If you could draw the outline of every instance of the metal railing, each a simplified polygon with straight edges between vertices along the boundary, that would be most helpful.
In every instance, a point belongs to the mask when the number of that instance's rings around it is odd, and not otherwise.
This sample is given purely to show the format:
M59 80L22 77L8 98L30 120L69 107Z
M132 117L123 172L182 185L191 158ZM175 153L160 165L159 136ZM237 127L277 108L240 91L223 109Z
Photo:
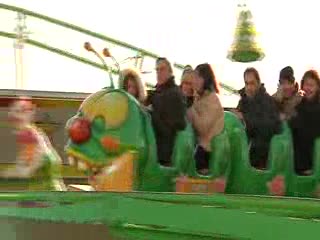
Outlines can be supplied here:
M51 23L70 29L77 32L82 33L87 35L116 45L121 47L135 51L142 59L145 57L150 57L155 59L159 57L159 55L138 47L132 45L115 39L104 35L69 23L41 14L22 8L1 3L0 4L0 9L21 13L27 16L31 16L45 21ZM48 45L29 38L25 39L25 43L44 49L63 56L100 69L103 70L108 70L101 64L99 64L88 59L71 53L67 51L57 48ZM15 39L17 38L17 34L3 31L0 31L0 36ZM224 83L220 83L221 87L228 91L232 93L237 94L237 90L230 86ZM184 64L173 63L174 67L181 70L184 68ZM118 74L118 70L112 69L113 74Z

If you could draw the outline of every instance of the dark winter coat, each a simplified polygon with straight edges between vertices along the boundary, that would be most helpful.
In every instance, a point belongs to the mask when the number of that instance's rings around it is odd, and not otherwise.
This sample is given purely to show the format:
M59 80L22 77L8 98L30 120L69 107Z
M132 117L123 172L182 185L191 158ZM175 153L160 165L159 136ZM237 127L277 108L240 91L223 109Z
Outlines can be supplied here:
M270 142L273 135L281 131L281 123L278 109L272 97L267 93L265 88L263 84L262 84L256 95L253 97L249 97L245 94L245 90L244 88L239 91L241 98L237 108L243 115L246 127L246 131L251 145L250 150L250 156L251 162L253 166L260 166L265 167L268 158L268 154Z
M289 125L292 131L294 148L295 156L295 168L296 172L300 174L304 171L312 168L313 156L314 144L314 140L318 137L320 137L320 103L319 98L314 99L316 100L308 101L307 99L303 98L300 104L296 108L296 113L294 117L289 121Z
M181 92L179 87L174 83L174 77L172 77L164 84L160 86L156 86L156 90L153 95L151 100L152 108L152 121L156 136L158 151L158 156L160 163L166 164L170 161L173 150L174 143L177 132L184 129L186 126L186 104L183 96Z

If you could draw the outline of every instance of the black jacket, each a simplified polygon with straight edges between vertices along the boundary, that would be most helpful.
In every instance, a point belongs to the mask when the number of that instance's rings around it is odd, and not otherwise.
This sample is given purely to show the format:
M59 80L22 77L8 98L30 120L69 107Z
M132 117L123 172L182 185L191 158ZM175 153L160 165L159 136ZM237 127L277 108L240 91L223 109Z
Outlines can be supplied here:
M192 96L184 96L184 98L186 106L187 109L191 107L192 106L194 101L194 97Z
M247 133L249 137L264 136L268 137L272 135L281 131L281 125L280 114L273 98L267 93L265 88L263 83L255 96L251 98L246 95L244 88L239 91L241 98L238 105L237 109L243 114L244 120L246 124Z
M273 99L266 91L263 85L262 85L254 97L248 97L245 93L244 88L239 91L241 98L237 107L240 112L242 112L246 126L246 131L251 145L250 150L250 158L251 164L255 167L266 167L267 162L270 143L273 135L281 131L281 124L280 115L278 111L277 107Z
M296 110L296 115L289 121L289 125L292 131L294 147L295 155L295 168L297 172L307 170L312 168L313 156L314 144L314 140L318 137L320 137L320 104L319 97L309 102L307 99L303 98L301 102L297 105Z
M153 95L151 100L152 106L152 119L153 125L158 136L170 136L175 135L177 131L182 130L186 127L186 106L184 98L181 92L179 87L174 83L174 76L168 80L168 82L160 86L156 86L156 90Z

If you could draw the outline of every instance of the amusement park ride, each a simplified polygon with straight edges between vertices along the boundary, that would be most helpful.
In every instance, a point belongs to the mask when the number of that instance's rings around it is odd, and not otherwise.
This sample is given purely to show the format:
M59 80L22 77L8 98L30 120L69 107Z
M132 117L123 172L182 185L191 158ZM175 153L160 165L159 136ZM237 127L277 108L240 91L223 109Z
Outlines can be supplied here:
M108 230L108 239L124 239L128 240L151 239L252 239L314 239L320 235L320 198L320 139L316 142L314 150L314 168L311 176L297 176L293 169L293 151L291 133L286 123L283 124L281 133L273 137L270 148L268 166L266 170L259 170L251 167L248 152L249 146L244 127L233 113L225 111L225 128L222 133L211 140L212 150L210 161L209 174L205 176L197 173L193 157L195 138L194 133L190 125L177 134L170 166L161 166L157 160L155 136L150 117L141 107L137 100L124 91L114 87L112 71L103 58L90 44L86 43L84 48L97 55L110 75L110 86L88 96L83 102L75 115L66 124L68 139L65 149L71 165L84 172L88 177L88 185L70 185L68 189L78 191L8 192L0 194L0 217L30 220L70 223L104 224ZM54 180L59 176L47 171L45 175L30 176L37 179L40 186L43 178ZM119 65L108 49L104 49L103 55Z

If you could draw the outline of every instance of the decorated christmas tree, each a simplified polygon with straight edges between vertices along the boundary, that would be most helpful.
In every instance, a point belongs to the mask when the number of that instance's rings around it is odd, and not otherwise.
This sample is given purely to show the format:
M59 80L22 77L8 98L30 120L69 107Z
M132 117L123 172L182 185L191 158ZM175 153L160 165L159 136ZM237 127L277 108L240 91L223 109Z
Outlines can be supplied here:
M256 37L257 33L252 19L252 12L248 9L246 4L242 4L237 6L240 8L237 26L235 32L235 36L234 41L228 53L228 57L231 61L240 62L252 62L262 60L265 56L262 50L258 45L256 41Z

